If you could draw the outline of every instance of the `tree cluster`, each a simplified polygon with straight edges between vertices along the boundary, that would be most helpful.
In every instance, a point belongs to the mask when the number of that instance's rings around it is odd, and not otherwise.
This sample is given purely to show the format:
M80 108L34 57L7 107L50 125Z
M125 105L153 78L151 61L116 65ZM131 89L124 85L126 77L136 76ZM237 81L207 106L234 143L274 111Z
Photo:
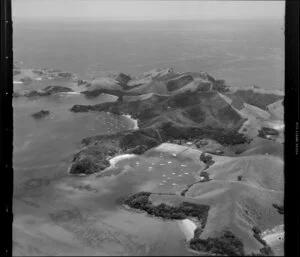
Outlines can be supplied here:
M196 204L188 202L183 202L178 206L170 206L164 203L159 204L155 207L149 199L150 193L146 192L141 192L131 196L124 200L124 203L132 208L143 210L149 214L154 216L161 217L167 219L184 219L188 217L195 217L202 222L206 222L207 217L209 209L209 205Z
M216 254L234 256L241 256L245 255L244 248L244 246L241 240L234 235L231 231L225 231L221 237L214 238L210 238L210 237L206 239L194 238L190 241L190 247L194 250L199 251L208 252L212 254Z

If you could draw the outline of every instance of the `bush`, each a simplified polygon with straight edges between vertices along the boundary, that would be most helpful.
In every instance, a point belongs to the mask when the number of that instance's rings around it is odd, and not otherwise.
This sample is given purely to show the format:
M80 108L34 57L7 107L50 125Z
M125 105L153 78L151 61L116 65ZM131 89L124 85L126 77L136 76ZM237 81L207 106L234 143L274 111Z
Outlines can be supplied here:
M241 240L236 237L232 232L228 231L224 231L224 233L221 237L215 238L199 239L201 238L193 238L190 242L190 247L194 250L207 252L212 254L216 254L234 256L241 256L245 254L244 251L244 246Z
M267 246L267 245L266 241L262 239L260 235L261 235L261 231L259 227L255 226L252 228L253 233L254 233L253 235L257 241L259 241L262 245Z
M209 205L195 204L187 202L182 202L179 206L175 207L173 206L169 206L164 203L159 204L158 206L154 206L149 199L150 193L146 192L140 192L129 197L125 199L123 203L133 208L143 210L147 212L148 214L168 219L184 219L188 217L194 217L198 218L202 222L206 222L207 217L209 209Z
M209 178L209 174L207 172L203 171L200 173L200 177L203 177L203 180L200 182L206 182L212 180Z

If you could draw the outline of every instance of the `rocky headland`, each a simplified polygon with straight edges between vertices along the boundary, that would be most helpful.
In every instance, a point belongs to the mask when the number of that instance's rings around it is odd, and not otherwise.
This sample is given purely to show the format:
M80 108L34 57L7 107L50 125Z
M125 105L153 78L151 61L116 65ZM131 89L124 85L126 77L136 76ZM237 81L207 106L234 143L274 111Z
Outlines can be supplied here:
M48 86L41 90L24 90L23 92L19 93L14 93L14 97L33 97L44 96L48 96L53 95L59 93L64 93L73 92L75 91L70 88L61 86Z
M29 83L35 80L52 80L61 79L63 80L68 79L66 80L73 79L77 79L77 77L74 73L61 71L62 70L46 68L40 69L28 69L22 68L16 63L14 63L13 70L13 74L14 82L21 83Z

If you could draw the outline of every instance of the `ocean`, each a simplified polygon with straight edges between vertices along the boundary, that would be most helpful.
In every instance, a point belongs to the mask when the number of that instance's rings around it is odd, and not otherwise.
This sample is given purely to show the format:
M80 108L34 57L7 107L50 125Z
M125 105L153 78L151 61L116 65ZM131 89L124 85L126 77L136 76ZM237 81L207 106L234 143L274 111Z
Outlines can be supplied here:
M158 68L172 67L177 71L205 71L218 79L225 79L229 85L238 86L252 85L254 84L263 88L284 89L284 28L283 21L193 21L87 21L83 20L73 21L21 21L15 20L13 28L14 59L21 62L23 67L32 68L52 68L76 73L79 77L85 79L113 72L123 72L137 76L144 72Z

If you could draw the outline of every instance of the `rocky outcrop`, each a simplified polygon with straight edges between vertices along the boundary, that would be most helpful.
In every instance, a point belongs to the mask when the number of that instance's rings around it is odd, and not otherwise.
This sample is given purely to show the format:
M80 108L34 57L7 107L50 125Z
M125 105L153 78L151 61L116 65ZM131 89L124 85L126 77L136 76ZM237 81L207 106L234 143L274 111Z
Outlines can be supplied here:
M25 69L21 68L17 65L14 65L13 71L14 79L15 81L19 81L25 83L29 83L34 80L38 79L41 80L72 80L77 78L78 77L74 74L70 72L65 72L55 69L50 69L46 68L42 69Z

